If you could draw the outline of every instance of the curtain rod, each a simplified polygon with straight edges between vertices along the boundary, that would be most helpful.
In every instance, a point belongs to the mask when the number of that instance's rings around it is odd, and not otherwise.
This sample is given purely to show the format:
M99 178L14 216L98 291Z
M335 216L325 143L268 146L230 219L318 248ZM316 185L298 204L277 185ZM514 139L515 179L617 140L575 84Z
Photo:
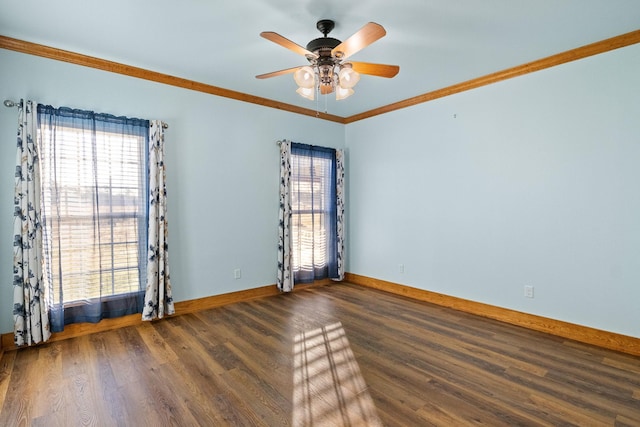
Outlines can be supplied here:
M20 107L22 104L22 100L20 103L16 103L16 102L12 100L6 99L3 103L5 107L10 108L16 107ZM162 125L163 129L168 129L169 127L168 123L162 122Z

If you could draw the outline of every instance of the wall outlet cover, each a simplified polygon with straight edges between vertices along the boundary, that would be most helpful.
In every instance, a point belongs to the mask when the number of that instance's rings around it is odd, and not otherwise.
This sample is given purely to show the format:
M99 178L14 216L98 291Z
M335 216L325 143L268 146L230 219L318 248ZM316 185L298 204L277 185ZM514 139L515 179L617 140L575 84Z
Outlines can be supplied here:
M534 287L529 285L525 285L524 288L524 296L528 298L534 298Z

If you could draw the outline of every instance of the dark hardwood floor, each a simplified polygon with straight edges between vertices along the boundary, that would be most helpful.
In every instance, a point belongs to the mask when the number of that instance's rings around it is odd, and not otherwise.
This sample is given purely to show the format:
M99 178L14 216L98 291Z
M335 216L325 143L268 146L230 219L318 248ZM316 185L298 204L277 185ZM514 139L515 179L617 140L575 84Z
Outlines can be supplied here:
M566 340L355 285L334 284L226 306L145 324L4 353L0 362L0 426L170 426L252 426L340 426L517 425L640 426L640 358Z

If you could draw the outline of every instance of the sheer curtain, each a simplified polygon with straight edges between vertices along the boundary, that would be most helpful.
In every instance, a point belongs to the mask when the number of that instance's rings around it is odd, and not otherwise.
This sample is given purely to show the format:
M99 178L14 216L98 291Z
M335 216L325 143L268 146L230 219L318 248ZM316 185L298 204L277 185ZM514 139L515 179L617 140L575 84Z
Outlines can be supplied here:
M294 266L294 281L298 283L307 283L326 278L337 278L337 239L336 192L336 170L335 149L293 143L291 147L291 159L292 181L291 191L292 215L292 254Z
M342 280L344 276L344 152L335 149L281 141L280 208L278 274L278 288L282 291L291 291L295 283L303 283L326 278Z
M34 344L48 340L51 334L46 301L46 288L43 283L42 260L42 236L40 202L40 171L39 156L36 141L37 133L36 104L31 101L21 101L19 108L19 118L17 138L17 155L15 176L13 265L14 277L13 283L14 289L13 311L14 319L14 341L17 346Z
M149 132L149 121L120 117L86 111L38 105L41 144L43 220L44 225L45 281L50 292L50 311L52 331L61 331L66 323L97 322L103 318L117 317L142 311L146 273L147 210L146 201L146 149Z

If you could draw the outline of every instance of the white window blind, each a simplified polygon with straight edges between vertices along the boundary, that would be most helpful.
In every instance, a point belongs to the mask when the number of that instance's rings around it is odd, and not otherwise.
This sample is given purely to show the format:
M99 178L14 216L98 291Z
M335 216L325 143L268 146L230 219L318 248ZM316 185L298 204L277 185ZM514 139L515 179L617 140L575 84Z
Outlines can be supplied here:
M88 300L139 291L141 287L140 264L146 244L145 162L144 155L146 139L140 136L106 132L88 132L84 129L56 126L54 135L47 134L55 130L42 128L41 167L45 250L50 266L49 286L62 292L53 292L53 303L71 305L80 300Z
M331 176L332 160L328 158L291 154L291 169L292 173L291 184L292 219L292 246L293 270L302 276L326 270L330 251L328 247L328 234L332 229L330 225L331 217L331 205L336 203L332 198L332 191L328 188L332 185Z

